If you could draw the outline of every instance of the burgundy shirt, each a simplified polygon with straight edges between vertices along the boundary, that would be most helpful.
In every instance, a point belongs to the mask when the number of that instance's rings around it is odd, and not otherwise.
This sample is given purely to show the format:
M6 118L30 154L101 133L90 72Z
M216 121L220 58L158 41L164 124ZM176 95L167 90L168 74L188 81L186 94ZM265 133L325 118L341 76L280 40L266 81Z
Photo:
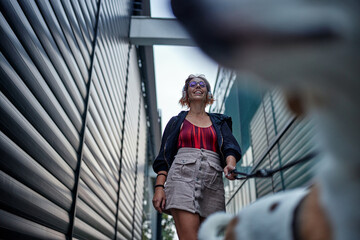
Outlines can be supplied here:
M185 118L182 128L181 128L178 140L178 149L184 147L196 148L201 149L201 148L217 152L217 138L215 130L212 124L211 126L205 128L196 126L191 123L187 120Z

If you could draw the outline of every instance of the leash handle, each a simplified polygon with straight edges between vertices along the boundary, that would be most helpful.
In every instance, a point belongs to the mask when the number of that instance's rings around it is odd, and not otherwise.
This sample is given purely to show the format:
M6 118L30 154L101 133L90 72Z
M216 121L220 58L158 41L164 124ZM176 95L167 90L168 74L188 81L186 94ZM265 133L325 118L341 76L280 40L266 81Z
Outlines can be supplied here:
M235 169L231 170L230 173L232 173L236 174L235 179L239 180L243 180L251 178L266 178L271 177L276 173L280 171L285 170L298 164L306 162L312 159L318 155L318 151L313 151L301 158L293 161L281 167L277 168L273 170L269 169L264 169L266 168L256 170L254 173L250 173L250 174L243 172L241 172ZM242 176L237 176L240 175Z

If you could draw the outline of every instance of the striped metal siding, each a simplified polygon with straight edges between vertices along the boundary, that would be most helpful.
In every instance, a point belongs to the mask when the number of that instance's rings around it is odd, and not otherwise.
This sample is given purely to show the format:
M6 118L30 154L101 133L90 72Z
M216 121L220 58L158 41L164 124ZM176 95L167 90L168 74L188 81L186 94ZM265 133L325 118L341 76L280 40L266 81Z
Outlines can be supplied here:
M118 229L117 238L122 239L139 239L142 209L142 193L146 135L145 133L146 120L137 67L137 56L130 52L127 40L129 21L129 1L38 1L32 0L18 1L0 1L0 27L1 33L0 50L0 188L0 238L29 238L64 239L72 236L79 239L105 239L114 238Z
M129 79L127 85L127 96L125 110L127 114L125 116L125 124L124 133L123 152L122 159L120 189L119 213L118 233L120 239L132 239L133 231L133 223L134 221L133 216L136 198L135 194L137 189L135 189L136 183L136 176L138 141L139 115L139 110L141 103L141 89L139 81L133 81L132 78L136 79L140 77L139 70L137 66L137 62L132 62L129 67ZM130 59L136 58L135 48L132 48L130 52Z
M232 213L236 213L240 211L243 207L248 205L256 199L255 183L255 179L250 179L246 181L242 180L231 181L225 180L230 184L225 188L226 196L226 200L227 202L226 207L226 211ZM253 161L251 147L243 154L241 166L242 167L252 166Z
M265 152L276 135L276 128L275 119L273 113L274 106L273 103L273 95L271 91L264 95L263 100L261 104L250 125L251 133L251 137L253 149L254 159L254 165L258 164L257 160L258 161L264 152ZM256 179L255 182L258 197L267 194L271 192L273 188L273 182L271 178L269 179ZM274 165L273 160L273 154L271 153L259 166L259 168L270 168Z
M265 116L267 116L265 108L266 97L262 102L254 116L250 124L250 129L251 141L254 165L258 164L258 162L262 155L267 149L269 145L269 140L267 132L268 131L268 127L271 128L273 119L266 119ZM261 191L264 189L272 189L272 179L255 179L255 184L257 192ZM268 156L262 163L259 167L261 168L270 166L270 159Z
M253 119L251 125L251 135L254 159L255 163L266 150L271 142L273 142L280 131L285 128L289 121L294 117L287 109L285 105L285 100L283 94L280 90L272 90L265 94L263 98L262 105L258 110ZM313 125L309 119L299 119L294 124L281 139L280 141L273 149L264 161L260 164L258 168L277 168L310 152L316 148L314 137ZM296 166L290 169L276 174L270 179L255 179L257 198L273 192L275 192L308 184L312 177L313 170L316 163L316 159L307 163Z
M281 160L276 162L283 165L294 160L298 159L307 154L317 149L316 142L314 138L314 131L315 133L314 124L308 119L304 119L298 122L286 136L280 141L279 146L277 151L281 153L278 155ZM301 164L281 173L274 175L274 191L280 191L284 189L294 188L299 186L308 185L311 181L315 170L318 163L317 158L308 162Z
M292 126L280 140L261 163L259 163L260 159L281 132L291 121L294 117L287 109L285 102L284 96L281 90L275 89L265 93L262 98L261 104L252 118L250 125L250 133L251 141L250 148L245 152L240 166L238 163L238 168L252 166L259 164L258 168L276 168L299 158L311 152L317 148L314 138L315 129L310 119L306 119L298 118ZM307 185L311 182L312 176L318 162L316 158L306 163L297 165L285 171L275 174L273 178L265 179L259 178L246 181L227 181L225 178L225 188L227 203L227 211L235 213L259 197L286 189ZM218 74L214 92L217 103L209 109L214 112L228 112L229 115L236 114L237 109L230 104L228 109L224 109L228 98L233 77L229 70L220 69ZM238 76L239 79L247 76ZM235 122L232 127L237 126Z
M137 146L135 160L135 176L134 197L133 218L132 239L141 239L142 233L143 211L144 189L144 185L145 175L144 177L146 160L147 131L146 118L145 106L142 95L139 100L138 110L137 129ZM135 73L138 74L138 70L135 67ZM138 89L134 89L134 92L138 91Z
M140 106L139 113L140 113L139 120L138 146L137 163L137 171L136 178L137 176L136 185L136 196L134 219L134 239L141 239L142 234L143 214L144 216L143 204L144 200L145 182L145 173L147 149L147 135L146 112L144 102L142 101Z

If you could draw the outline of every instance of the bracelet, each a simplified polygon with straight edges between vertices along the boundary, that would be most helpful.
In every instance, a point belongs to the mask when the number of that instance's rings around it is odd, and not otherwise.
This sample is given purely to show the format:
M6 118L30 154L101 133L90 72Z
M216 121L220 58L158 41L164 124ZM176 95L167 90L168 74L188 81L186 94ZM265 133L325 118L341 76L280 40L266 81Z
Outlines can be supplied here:
M160 174L157 174L157 177L161 175L165 176L167 179L167 174L162 173L158 173Z
M158 184L159 185L155 185L154 188L160 187L164 188L164 185Z

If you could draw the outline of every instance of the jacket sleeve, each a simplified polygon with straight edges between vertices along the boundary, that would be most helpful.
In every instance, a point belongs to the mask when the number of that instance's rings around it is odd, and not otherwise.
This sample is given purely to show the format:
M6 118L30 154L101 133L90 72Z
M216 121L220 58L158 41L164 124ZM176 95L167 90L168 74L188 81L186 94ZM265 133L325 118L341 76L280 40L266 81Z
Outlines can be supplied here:
M222 124L221 130L223 135L223 145L222 150L224 154L225 159L229 156L231 155L235 157L237 162L241 159L242 154L241 149L237 141L233 135L232 132L232 121L230 117Z
M159 151L158 155L155 159L153 163L153 169L155 173L159 172L160 171L168 171L168 164L164 156L164 149L167 138L171 132L171 128L173 123L174 122L176 117L172 117L167 124L163 133L160 150Z

